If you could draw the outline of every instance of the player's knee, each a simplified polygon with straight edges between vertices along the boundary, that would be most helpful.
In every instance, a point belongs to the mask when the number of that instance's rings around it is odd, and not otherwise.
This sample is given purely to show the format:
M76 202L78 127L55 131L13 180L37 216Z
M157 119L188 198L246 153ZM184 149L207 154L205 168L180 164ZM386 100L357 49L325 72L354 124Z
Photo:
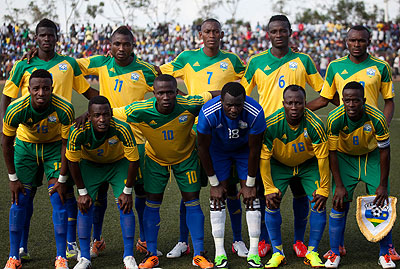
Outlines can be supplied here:
M210 213L210 217L212 229L212 234L214 238L223 238L224 236L225 225L226 215L226 210L224 209L220 211L211 211Z
M67 212L65 208L63 209L57 210L53 209L53 222L56 235L57 234L65 234L67 230Z
M210 211L220 211L224 210L225 212L226 204L226 200L225 202L221 202L219 205L215 203L214 202L214 201L210 199Z
M89 239L91 234L91 230L93 222L93 213L92 206L91 210L90 208L87 213L78 212L78 218L77 227L79 238L85 239Z
M248 227L249 237L259 237L261 232L261 212L258 210L254 210L256 211L247 211L246 214L246 218Z
M59 210L57 209L61 210L62 208L66 208L66 205L63 205L62 201L61 203L61 198L58 193L59 192L57 192L53 193L50 197L50 199L53 209L54 210Z
M22 231L24 227L24 223L26 212L26 203L21 203L21 200L19 200L19 204L18 205L14 203L12 205L10 209L9 230L13 232L15 232Z
M253 200L252 205L253 206L247 206L246 204L246 211L260 211L261 209L260 199L257 198Z
M137 184L134 186L135 196L138 198L146 198L146 193L144 189L144 184Z

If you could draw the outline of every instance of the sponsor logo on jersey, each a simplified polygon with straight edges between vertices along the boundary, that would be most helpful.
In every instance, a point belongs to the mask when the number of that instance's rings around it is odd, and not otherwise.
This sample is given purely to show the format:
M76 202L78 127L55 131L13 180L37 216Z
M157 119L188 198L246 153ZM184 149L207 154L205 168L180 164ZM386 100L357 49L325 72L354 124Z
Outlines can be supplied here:
M33 122L32 118L29 118L27 121L27 123L32 123Z
M221 62L220 64L220 68L224 71L228 69L228 63L224 62Z
M345 131L349 130L348 126L344 126L343 129L343 131Z
M304 132L303 133L305 138L308 138L308 133L306 128L304 128Z
M56 122L57 121L57 117L53 116L49 116L48 118L48 122L51 123Z
M344 74L348 74L347 70L343 70L341 74L346 75Z
M109 69L110 72L114 72L115 74L115 69L113 67Z
M248 127L248 126L247 122L245 122L241 120L239 120L238 124L240 129L244 129Z
M148 123L151 125L156 125L157 123L153 120Z
M194 66L200 66L199 62L197 62L192 65Z
M179 123L183 123L187 121L188 120L188 116L187 115L183 115L179 117Z
M371 77L375 76L376 70L372 68L368 68L366 71L366 74L370 77Z
M284 133L281 139L287 139L287 135L285 134Z
M67 64L63 63L59 64L59 70L63 72L66 72L67 70Z
M293 62L289 62L289 68L294 71L297 69L298 65L298 63L296 62L291 61Z
M113 138L112 138L108 140L109 145L113 145L117 143L119 141Z
M271 69L268 64L264 69L264 71L267 71Z
M368 134L372 131L372 128L370 124L366 123L363 127L364 132Z
M135 82L139 80L140 76L139 74L135 72L136 73L131 73L131 79Z

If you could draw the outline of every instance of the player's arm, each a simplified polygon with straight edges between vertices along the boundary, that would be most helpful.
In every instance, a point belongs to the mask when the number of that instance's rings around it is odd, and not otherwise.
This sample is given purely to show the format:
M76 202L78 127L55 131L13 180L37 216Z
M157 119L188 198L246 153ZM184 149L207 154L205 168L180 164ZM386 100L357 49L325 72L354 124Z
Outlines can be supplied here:
M81 94L84 96L89 100L93 97L97 96L99 95L99 91L91 87L89 87L88 90Z
M380 172L381 170L380 177L380 183L375 193L376 195L376 199L375 197L374 203L379 206L383 206L387 201L388 203L388 181L390 166L390 145L385 146L387 147L379 147L380 159ZM385 141L381 142L378 143L384 143Z
M79 166L79 162L72 161L68 161L68 166L72 177L78 190L79 195L77 201L78 209L83 213L87 213L88 209L90 208L92 204L92 200L88 194L87 190L85 187L81 173L80 167Z
M127 180L124 189L122 193L118 198L118 202L123 213L129 213L132 209L133 204L132 193L133 187L136 177L138 173L139 163L139 161L130 161L129 164Z
M335 192L333 198L333 205L334 209L339 211L343 211L344 209L345 201L344 203L345 198L348 198L348 193L344 185L339 172L339 167L337 155L337 151L335 150L330 150L329 153L329 164L335 184Z
M389 127L394 114L395 104L393 98L388 98L390 99L384 99L384 107L383 112L387 122L387 124Z
M312 111L314 111L327 106L330 101L330 100L324 97L320 96L315 99L311 101L306 103L306 107L310 109Z
M65 156L67 144L67 139L63 138L62 140L61 155L61 166L58 180L55 183L52 189L49 194L51 195L56 192L59 194L62 204L64 204L65 198L65 196L67 192L67 188L66 184L68 177L67 172L68 168L68 164L67 160Z
M7 108L11 102L12 98L4 94L3 93L1 98L0 105L0 125L1 135L3 132L3 119L6 112Z

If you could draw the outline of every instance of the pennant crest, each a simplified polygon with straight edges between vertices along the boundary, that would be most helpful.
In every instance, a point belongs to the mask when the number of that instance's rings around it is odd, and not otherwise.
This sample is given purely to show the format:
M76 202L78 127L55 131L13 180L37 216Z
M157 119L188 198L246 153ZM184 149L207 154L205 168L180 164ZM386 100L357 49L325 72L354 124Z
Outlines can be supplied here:
M377 242L384 238L391 230L393 226L396 219L396 208L397 198L390 196L389 199L389 203L381 207L375 205L373 202L376 196L359 196L357 199L357 208L356 217L358 225L361 231L368 241L373 242Z

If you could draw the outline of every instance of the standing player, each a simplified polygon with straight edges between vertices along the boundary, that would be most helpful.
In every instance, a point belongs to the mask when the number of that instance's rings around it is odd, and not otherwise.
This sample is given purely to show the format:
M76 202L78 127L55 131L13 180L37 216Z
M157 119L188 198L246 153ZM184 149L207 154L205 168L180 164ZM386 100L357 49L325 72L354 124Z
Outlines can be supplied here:
M28 60L17 61L14 65L9 78L6 82L4 87L0 105L0 117L3 118L5 112L12 99L17 97L20 91L23 96L28 93L29 78L34 70L39 69L44 69L48 71L52 74L53 82L53 91L71 102L72 89L89 99L93 96L98 95L97 91L91 88L89 84L83 76L75 59L67 56L60 55L55 52L55 46L58 38L57 31L57 27L53 21L47 19L43 19L37 24L35 39L38 46L37 56L32 58L28 64ZM43 172L43 168L40 168L36 176L37 178L32 184L31 196L28 202L23 235L21 239L20 250L21 258L28 260L30 259L27 246L29 231L31 217L33 213L33 201L37 187L42 184ZM78 254L78 249L76 243L76 213L77 215L76 201L71 187L68 196L71 197L66 200L68 211L68 250L70 255L74 256Z
M367 193L376 196L374 203L379 206L383 206L388 198L389 185L390 149L389 130L383 113L374 107L367 104L362 84L354 81L346 84L342 90L343 104L330 112L327 121L327 131L329 142L329 155L330 165L334 181L332 188L334 193L333 202L329 223L329 230L331 250L324 267L337 268L340 262L341 256L339 249L341 240L344 236L346 212L352 199L354 190L360 180L366 183ZM380 255L378 263L384 268L392 268L396 267L391 259L389 249L391 232L380 241Z
M132 191L139 165L139 156L133 134L129 125L112 117L112 111L108 99L103 96L96 96L91 99L88 106L89 120L83 128L71 127L66 154L69 164L70 171L79 192L78 203L79 210L78 217L78 232L81 251L81 257L74 268L79 269L91 268L90 255L90 237L94 214L93 202L99 189L103 182L110 183L120 211L120 223L122 231L124 246L123 261L126 269L136 269L137 265L133 255L135 224L135 217L132 210Z
M189 95L197 94L216 89L221 89L228 82L232 82L240 79L243 75L245 67L239 57L232 53L220 50L220 43L225 34L221 29L221 24L216 19L207 19L202 24L199 36L203 41L204 47L200 49L184 51L180 54L170 63L165 64L160 67L161 73L171 75L177 78L183 79ZM236 184L233 183L228 186L228 194L227 205L231 220L233 235L233 243L232 248L239 256L243 257L247 256L248 251L242 239L241 230L242 225L241 206L240 200L236 198L237 194ZM179 241L176 245L167 255L168 258L174 258L179 257L185 253L189 253L190 249L188 243L188 230L185 222L186 216L184 203L181 200L180 213L180 237Z
M244 75L241 82L249 96L253 89L256 85L259 96L259 102L263 108L266 117L272 114L278 109L282 107L282 91L289 85L298 85L305 88L307 82L315 91L320 91L323 84L323 80L309 55L301 53L295 53L289 47L289 39L292 33L290 22L286 16L282 15L273 15L268 24L268 33L272 46L269 50L256 55L251 58L248 64ZM295 228L293 249L298 257L305 257L307 249L304 243L304 236L307 223L307 218L309 210L303 210L309 208L309 204L307 196L298 180L294 180L290 185L293 195L294 228Z
M18 99L9 105L3 120L3 135L2 142L4 159L8 170L13 203L10 210L10 254L5 269L21 268L21 263L19 251L19 246L23 232L32 186L40 166L42 166L48 181L48 188L53 209L53 220L57 251L57 257L55 263L56 269L65 269L69 267L66 259L67 225L67 206L64 202L66 193L67 170L65 156L65 150L69 129L74 119L74 111L72 105L64 99L52 93L52 75L44 69L38 69L30 75L28 90L29 94Z
M226 195L231 168L234 162L240 180L241 188L239 193L243 195L243 201L246 205L246 217L250 241L250 247L247 258L248 268L264 268L258 253L258 244L261 231L261 216L259 200L256 196L255 179L257 174L263 135L265 128L265 120L262 108L254 99L247 97L243 86L236 82L229 82L222 87L221 97L215 97L204 105L200 112L197 129L198 133L198 147L200 159L207 174L210 182L210 217L216 252L215 257L215 268L228 268L228 261L224 247L224 237L226 213L225 211Z
M159 75L154 82L154 93L155 97L145 101L139 101L120 109L114 109L114 113L117 117L122 118L139 128L146 138L145 153L144 186L146 193L146 205L143 218L147 245L149 254L138 268L154 268L160 263L156 254L158 232L160 225L160 208L164 191L172 170L182 194L187 213L186 220L192 237L194 252L193 264L202 268L213 268L213 264L206 259L203 254L204 246L204 216L200 206L199 195L201 184L199 179L199 165L195 143L195 134L192 129L195 117L199 114L202 105L212 97L209 91L199 95L185 97L177 96L177 84L175 78L169 75Z
M298 180L303 187L311 204L310 225L310 235L309 244L304 263L313 267L325 267L318 255L317 249L322 236L326 222L326 213L325 206L329 191L329 178L328 143L322 122L315 114L305 107L306 94L304 89L297 85L290 85L283 91L283 108L278 109L275 113L266 118L267 127L265 132L263 149L261 154L260 169L265 191L266 207L265 220L273 248L273 256L264 267L269 268L274 268L286 262L282 246L281 231L282 220L280 210L280 203L291 180Z

